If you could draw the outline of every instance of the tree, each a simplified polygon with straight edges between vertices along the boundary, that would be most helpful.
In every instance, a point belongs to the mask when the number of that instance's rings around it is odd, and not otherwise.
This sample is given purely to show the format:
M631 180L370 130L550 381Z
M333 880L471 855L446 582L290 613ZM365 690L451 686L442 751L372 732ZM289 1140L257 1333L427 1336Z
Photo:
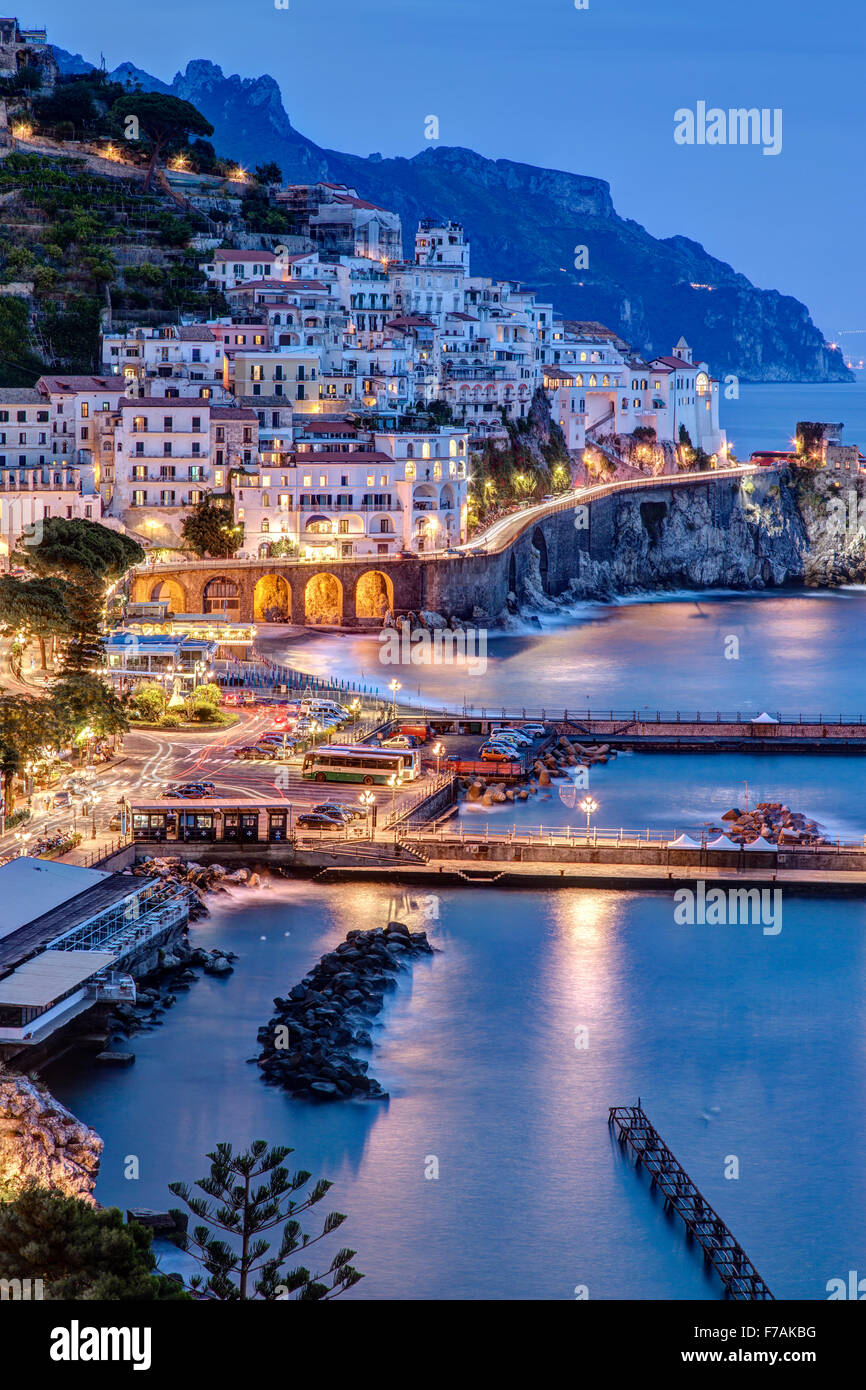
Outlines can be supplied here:
M190 135L213 135L214 127L192 104L170 95L157 92L133 92L120 98L112 108L112 116L124 124L130 116L136 116L141 133L150 145L150 160L144 184L144 191L149 190L155 170L169 144L186 144Z
M43 1279L46 1300L97 1300L142 1301L189 1299L189 1295L175 1279L156 1273L156 1260L151 1250L151 1231L136 1223L124 1224L122 1212L117 1207L97 1209L79 1197L66 1196L30 1183L11 1201L0 1203L0 1279Z
M231 558L236 552L242 540L242 527L235 525L231 505L216 501L211 494L206 494L188 515L183 518L181 525L182 536L186 544L198 557Z
M282 1146L269 1148L265 1141L256 1140L248 1152L235 1155L230 1144L221 1142L207 1157L211 1160L210 1175L195 1184L211 1201L192 1195L187 1184L176 1182L168 1186L202 1222L184 1237L183 1246L208 1274L205 1282L199 1274L190 1279L192 1289L202 1288L223 1300L238 1300L258 1297L269 1300L292 1295L302 1301L334 1298L364 1277L350 1263L355 1251L339 1249L325 1272L314 1275L304 1266L283 1270L286 1259L336 1231L346 1218L342 1213L329 1213L318 1236L311 1238L301 1229L298 1217L323 1199L332 1185L328 1180L319 1180L305 1197L296 1202L293 1195L306 1186L312 1175L302 1170L291 1176L282 1163L293 1150ZM272 1255L270 1242L260 1237L262 1232L283 1227L279 1250ZM213 1232L212 1226L235 1240L232 1245Z
M124 732L129 726L123 705L106 682L92 672L65 670L61 678L52 685L50 695L59 719L71 735L77 736L89 728L95 736L104 737Z
M143 562L146 553L138 543L110 528L89 520L47 517L40 522L38 536L22 538L13 556L15 561L28 567L38 574L63 576L75 583L90 584L94 581L109 582L120 578L131 566Z
M258 182L262 184L282 184L283 176L280 166L273 161L269 161L262 165L255 166L255 177Z
M68 585L53 576L22 581L8 574L0 578L0 630L7 632L23 632L28 640L39 640L42 671L47 669L47 640L54 638L68 638L74 630L74 620L67 603Z
M36 758L43 746L58 747L62 739L62 726L55 704L49 700L35 700L28 696L5 695L0 698L0 772L2 776L6 815L10 815L14 808L14 778L30 760Z

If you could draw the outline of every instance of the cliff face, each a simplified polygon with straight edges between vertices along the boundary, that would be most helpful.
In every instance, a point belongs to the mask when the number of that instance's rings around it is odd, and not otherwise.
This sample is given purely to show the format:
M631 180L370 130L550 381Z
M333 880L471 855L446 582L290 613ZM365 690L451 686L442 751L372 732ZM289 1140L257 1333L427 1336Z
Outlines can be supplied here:
M757 479L750 495L733 488L729 506L720 506L718 497L708 497L697 491L673 490L669 502L647 501L637 493L615 500L611 538L605 559L582 552L570 588L574 597L604 597L638 591L722 588L757 590L785 585L830 586L866 582L866 479L839 483L835 475L797 470L775 482L774 475ZM540 585L531 567L523 596L534 604ZM538 604L549 608L549 599Z
M90 1128L82 1123L43 1088L25 1076L3 1070L0 1074L0 1200L15 1194L30 1180L68 1196L91 1200L97 1178L103 1145L102 1139Z
M289 182L328 180L356 186L363 197L400 213L408 236L421 216L438 216L462 221L471 241L474 273L524 280L569 318L602 321L647 357L668 353L681 333L718 374L733 372L745 381L844 381L852 379L839 350L829 350L803 303L773 291L765 291L685 237L655 239L638 223L617 215L605 180L503 160L490 160L468 149L431 145L413 158L360 157L320 147L293 128L274 78L266 75L251 80L225 74L212 61L194 60L167 85L127 63L110 75L120 81L131 80L150 90L169 91L195 105L215 125L214 147L251 167L274 159ZM82 58L54 49L61 71L82 71ZM575 246L588 246L589 268L574 270Z

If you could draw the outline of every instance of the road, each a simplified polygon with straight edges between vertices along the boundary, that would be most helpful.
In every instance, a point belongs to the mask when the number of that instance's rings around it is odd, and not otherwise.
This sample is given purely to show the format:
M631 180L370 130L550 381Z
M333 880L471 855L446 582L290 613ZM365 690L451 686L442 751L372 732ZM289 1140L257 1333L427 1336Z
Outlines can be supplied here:
M46 792L35 793L34 813L26 824L0 838L0 859L32 845L42 836L60 832L84 832L80 849L70 857L80 861L113 837L109 825L122 800L158 800L165 787L182 782L210 779L216 786L216 795L227 799L285 801L297 814L325 801L342 801L357 805L360 789L357 785L319 784L303 780L299 761L292 764L248 762L235 758L233 748L250 743L273 728L273 716L265 707L238 711L239 723L215 733L132 730L127 734L115 760L86 771L94 812L82 813L82 797L76 797L68 809L45 810ZM381 786L375 792L381 816L390 811L391 793ZM396 797L396 804L418 793L418 782ZM352 739L350 729L337 736L343 740Z
M664 475L657 478L624 480L579 488L553 501L525 507L494 522L465 545L458 547L462 554L479 548L487 553L497 553L513 541L524 529L544 517L566 509L589 503L603 496L618 492L625 492L639 488L687 485L706 480L716 480L724 477L739 478L758 471L753 464L723 469L706 470L677 476Z

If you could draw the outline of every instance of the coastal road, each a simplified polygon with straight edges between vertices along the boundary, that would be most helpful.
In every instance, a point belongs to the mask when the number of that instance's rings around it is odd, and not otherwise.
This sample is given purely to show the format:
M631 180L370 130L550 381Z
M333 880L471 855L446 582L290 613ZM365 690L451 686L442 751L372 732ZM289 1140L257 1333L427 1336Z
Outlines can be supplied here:
M759 470L753 465L743 465L735 467L694 472L676 476L663 475L657 478L643 478L600 484L579 488L553 501L523 508L494 522L470 541L458 548L463 554L478 549L490 554L500 552L530 526L547 516L586 504L605 496L641 488L654 488L670 486L686 486L708 480L723 478L742 478Z

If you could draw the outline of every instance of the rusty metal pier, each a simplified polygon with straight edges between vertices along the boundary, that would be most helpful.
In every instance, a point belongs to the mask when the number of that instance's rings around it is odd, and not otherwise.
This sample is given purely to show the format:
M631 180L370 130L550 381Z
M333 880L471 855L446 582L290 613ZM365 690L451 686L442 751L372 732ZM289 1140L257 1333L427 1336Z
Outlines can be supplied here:
M643 1164L651 1176L651 1186L658 1186L664 1194L665 1207L673 1209L681 1218L688 1234L702 1246L705 1258L716 1270L724 1286L726 1295L734 1300L753 1301L774 1300L774 1296L724 1222L707 1202L648 1119L639 1099L636 1106L609 1107L609 1125L616 1128L619 1142L633 1152L638 1165Z

